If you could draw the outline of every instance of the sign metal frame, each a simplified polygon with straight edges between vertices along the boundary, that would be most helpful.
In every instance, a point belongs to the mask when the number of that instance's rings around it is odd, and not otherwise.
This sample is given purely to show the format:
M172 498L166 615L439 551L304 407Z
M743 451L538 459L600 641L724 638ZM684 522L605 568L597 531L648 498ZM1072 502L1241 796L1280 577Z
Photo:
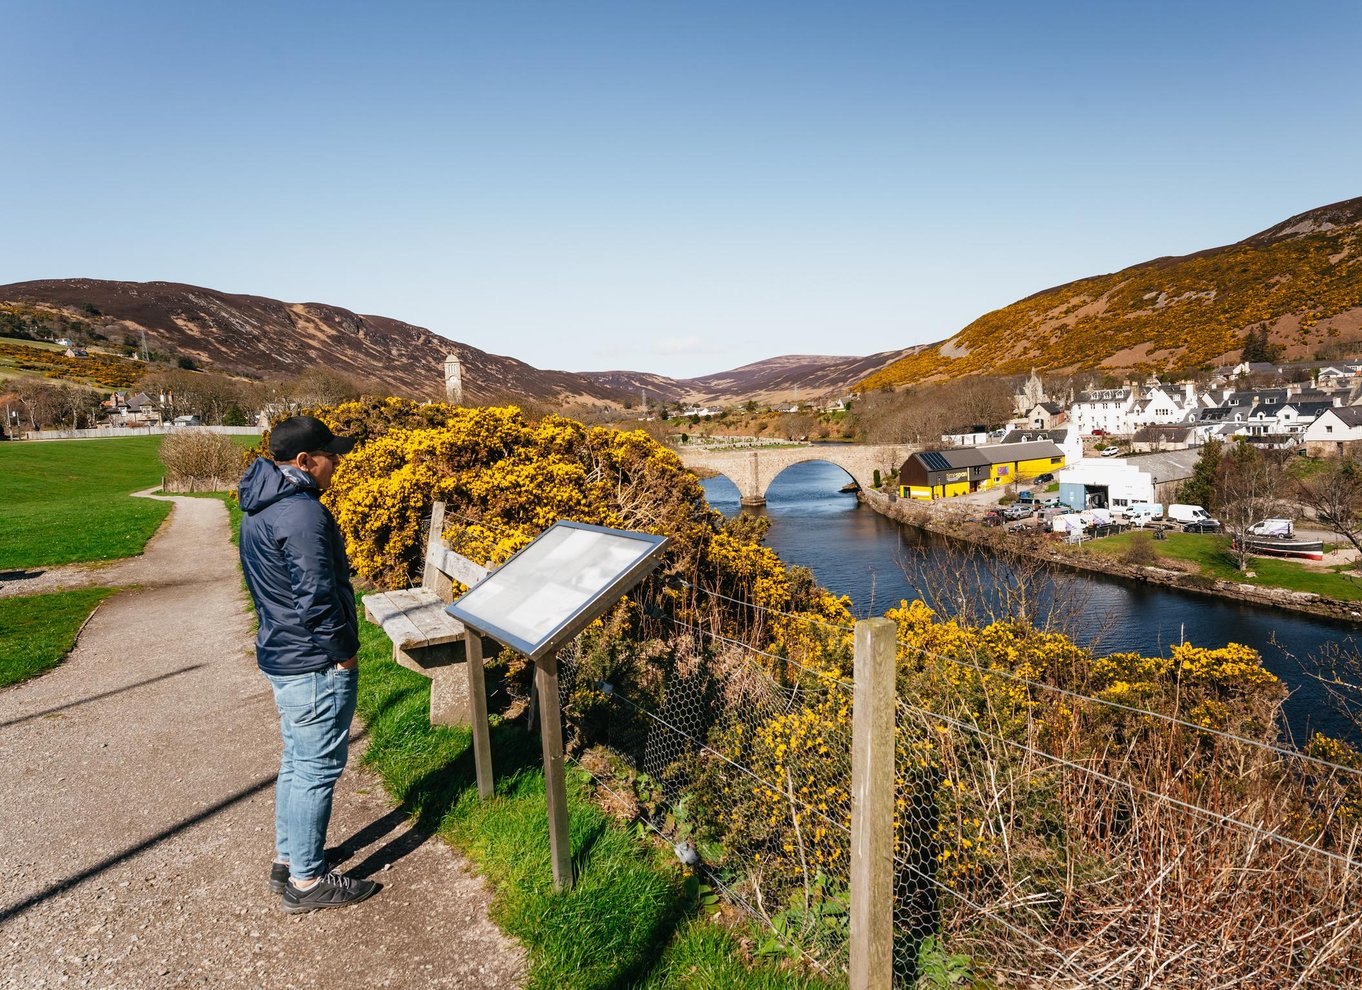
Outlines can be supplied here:
M446 611L469 627L536 661L554 653L610 608L659 564L658 554L668 541L667 537L569 521L559 521L550 527L447 607ZM507 628L498 618L481 609L479 589L487 589L502 573L525 567L525 561L536 559L536 547L541 547L547 537L564 529L577 530L630 541L639 545L640 551L636 558L625 570L617 572L607 583L597 588L578 606L539 640L530 641Z

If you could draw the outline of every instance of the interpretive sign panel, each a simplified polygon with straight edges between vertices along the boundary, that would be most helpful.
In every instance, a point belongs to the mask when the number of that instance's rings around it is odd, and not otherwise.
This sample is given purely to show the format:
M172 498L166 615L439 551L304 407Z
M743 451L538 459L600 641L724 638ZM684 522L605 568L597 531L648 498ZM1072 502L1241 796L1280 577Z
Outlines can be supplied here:
M658 564L658 553L667 542L664 537L560 520L446 609L464 624L535 660L552 653L611 607Z

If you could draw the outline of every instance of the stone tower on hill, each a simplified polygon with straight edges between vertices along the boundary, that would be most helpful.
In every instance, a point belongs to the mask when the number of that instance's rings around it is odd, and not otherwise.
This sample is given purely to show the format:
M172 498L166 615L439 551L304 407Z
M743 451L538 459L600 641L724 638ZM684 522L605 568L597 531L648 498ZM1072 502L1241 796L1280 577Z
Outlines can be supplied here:
M463 390L461 363L459 357L452 352L447 355L444 365L445 390L447 401L454 405L462 404Z

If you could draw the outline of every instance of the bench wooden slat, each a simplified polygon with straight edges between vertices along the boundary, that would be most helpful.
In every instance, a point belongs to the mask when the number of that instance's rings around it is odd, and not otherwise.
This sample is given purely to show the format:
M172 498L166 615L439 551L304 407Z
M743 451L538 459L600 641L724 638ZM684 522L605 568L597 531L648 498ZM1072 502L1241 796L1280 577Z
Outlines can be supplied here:
M462 623L445 612L446 604L436 593L425 588L367 595L364 600L366 615L372 623L379 624L395 645L403 650L462 641L466 630Z
M489 569L450 550L441 547L437 550L433 548L429 551L427 560L431 562L442 572L465 586L470 587L478 583L489 573Z

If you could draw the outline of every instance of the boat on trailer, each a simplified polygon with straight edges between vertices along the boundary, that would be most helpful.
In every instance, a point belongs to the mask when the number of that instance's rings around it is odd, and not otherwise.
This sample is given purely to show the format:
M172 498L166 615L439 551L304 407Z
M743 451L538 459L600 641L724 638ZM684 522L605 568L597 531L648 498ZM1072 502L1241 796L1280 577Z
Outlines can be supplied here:
M1295 539L1293 523L1289 519L1272 518L1263 520L1248 527L1243 542L1249 552L1254 554L1307 559L1323 561L1323 541L1318 541Z
M1318 561L1323 561L1323 541L1300 540L1292 538L1255 537L1250 536L1245 538L1245 543L1249 553L1261 555L1307 559Z

